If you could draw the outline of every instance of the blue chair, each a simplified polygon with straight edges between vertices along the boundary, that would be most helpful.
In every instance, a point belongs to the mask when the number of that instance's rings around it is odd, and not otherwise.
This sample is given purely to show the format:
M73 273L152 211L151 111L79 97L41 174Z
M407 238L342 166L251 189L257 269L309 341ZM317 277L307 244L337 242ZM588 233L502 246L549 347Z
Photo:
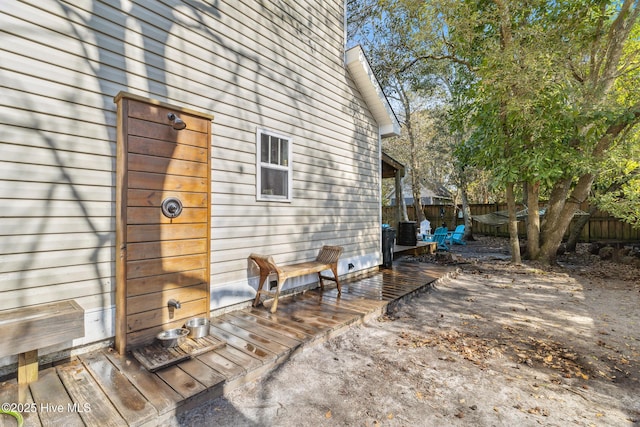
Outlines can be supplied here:
M433 235L433 241L437 243L437 250L441 250L448 251L449 249L448 245L446 244L446 240L448 233L448 229L445 227L438 227L435 231Z
M450 244L457 244L466 245L466 243L463 239L465 230L465 226L463 225L458 225L454 231L448 235L444 241L449 243Z

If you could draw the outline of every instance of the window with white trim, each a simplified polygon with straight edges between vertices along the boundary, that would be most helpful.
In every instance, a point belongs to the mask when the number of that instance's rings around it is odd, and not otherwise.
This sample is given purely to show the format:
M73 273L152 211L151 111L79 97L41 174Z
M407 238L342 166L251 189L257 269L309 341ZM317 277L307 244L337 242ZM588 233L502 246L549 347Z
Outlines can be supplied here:
M257 129L257 200L280 201L292 201L292 138L262 129Z

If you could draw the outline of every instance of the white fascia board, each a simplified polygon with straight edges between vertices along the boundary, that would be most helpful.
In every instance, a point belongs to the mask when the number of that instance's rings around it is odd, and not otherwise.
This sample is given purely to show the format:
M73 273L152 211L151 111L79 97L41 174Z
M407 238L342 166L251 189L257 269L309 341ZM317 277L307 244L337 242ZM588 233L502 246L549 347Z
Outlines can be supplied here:
M358 45L346 51L346 66L356 85L366 102L378 125L380 132L380 137L385 138L400 135L400 125L379 83L374 74L361 46Z

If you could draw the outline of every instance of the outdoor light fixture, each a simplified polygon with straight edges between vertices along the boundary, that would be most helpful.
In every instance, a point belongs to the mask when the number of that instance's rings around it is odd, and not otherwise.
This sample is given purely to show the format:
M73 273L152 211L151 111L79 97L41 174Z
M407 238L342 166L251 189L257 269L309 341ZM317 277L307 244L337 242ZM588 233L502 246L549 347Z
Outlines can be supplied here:
M178 117L173 113L169 113L168 115L168 119L172 122L172 127L174 130L178 130L178 131L186 128L186 124L183 120Z

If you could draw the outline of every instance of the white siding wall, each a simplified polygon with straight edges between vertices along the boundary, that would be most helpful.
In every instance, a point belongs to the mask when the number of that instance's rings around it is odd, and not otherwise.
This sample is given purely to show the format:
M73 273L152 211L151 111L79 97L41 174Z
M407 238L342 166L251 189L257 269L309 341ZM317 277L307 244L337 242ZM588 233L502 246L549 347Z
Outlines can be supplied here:
M87 310L88 336L75 345L109 337L113 333L115 186L115 106L112 98L121 90L214 114L212 146L212 309L251 298L255 272L246 260L251 251L273 254L280 263L312 259L322 244L345 245L342 273L348 261L363 269L379 263L379 172L378 129L343 65L343 0L303 1L229 1L177 4L172 1L25 0L3 8L0 18L0 310L74 297ZM257 126L293 137L293 203L256 202L256 159L255 134Z

